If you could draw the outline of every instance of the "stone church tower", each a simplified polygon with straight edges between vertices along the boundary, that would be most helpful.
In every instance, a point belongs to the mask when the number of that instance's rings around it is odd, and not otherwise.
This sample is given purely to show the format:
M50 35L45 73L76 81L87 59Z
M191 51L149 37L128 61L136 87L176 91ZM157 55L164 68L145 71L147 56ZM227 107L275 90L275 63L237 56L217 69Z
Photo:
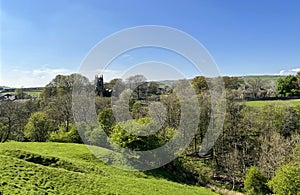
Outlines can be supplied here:
M95 77L95 83L96 89L95 87L95 92L97 96L103 96L104 88L104 86L103 75L98 76L97 74Z

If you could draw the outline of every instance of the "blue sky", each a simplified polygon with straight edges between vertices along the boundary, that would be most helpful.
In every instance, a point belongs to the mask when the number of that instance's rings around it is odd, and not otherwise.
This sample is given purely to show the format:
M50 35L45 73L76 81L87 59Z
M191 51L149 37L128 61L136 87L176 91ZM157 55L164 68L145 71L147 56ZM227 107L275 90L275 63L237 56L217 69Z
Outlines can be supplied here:
M251 75L288 73L300 67L300 1L294 1L219 1L194 1L188 0L184 1L134 0L121 1L111 0L53 0L49 1L43 0L1 0L0 8L1 32L1 72L0 85L6 85L16 87L43 86L47 83L57 74L67 74L78 71L82 61L92 47L109 35L123 29L140 25L163 25L176 28L189 34L195 38L205 46L215 60L222 75ZM162 60L177 62L178 69L182 68L190 78L198 74L180 62L175 55L159 55L160 51L153 50L145 52L149 55L143 58L144 52L130 52L130 58L116 60L116 65L111 67L114 74L108 75L108 79L118 75L118 64L128 65L140 62L144 59Z

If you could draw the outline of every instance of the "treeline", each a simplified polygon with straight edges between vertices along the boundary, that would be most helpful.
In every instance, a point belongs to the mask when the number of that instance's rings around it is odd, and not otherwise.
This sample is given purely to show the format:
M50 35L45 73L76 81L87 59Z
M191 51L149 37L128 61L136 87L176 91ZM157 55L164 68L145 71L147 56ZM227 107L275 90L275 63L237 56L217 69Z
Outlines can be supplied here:
M246 83L235 77L224 77L227 98L226 103L226 113L223 131L213 148L204 156L198 155L209 124L211 120L211 94L208 87L209 79L200 76L194 78L191 83L196 92L195 97L186 98L197 98L199 105L199 123L192 142L182 155L174 161L166 165L162 169L168 170L176 174L176 178L170 178L188 183L194 182L203 185L211 184L239 190L246 190L248 194L265 194L273 192L277 194L298 194L300 187L299 165L300 161L299 156L300 146L299 142L300 126L300 107L282 107L274 105L260 108L248 107L234 100L241 95L242 90L248 89L253 97L259 97L262 90L260 82L254 80ZM18 103L11 101L0 101L0 141L4 142L9 140L24 141L45 141L86 143L99 146L108 146L114 149L114 144L134 150L148 150L156 148L165 144L176 134L181 118L181 102L172 87L163 89L155 82L145 83L145 79L141 74L131 77L124 81L117 79L105 84L106 88L114 89L119 101L126 100L126 86L133 89L128 102L128 108L119 107L115 110L127 110L132 118L126 121L119 123L115 120L111 98L97 96L94 101L100 127L96 124L77 124L85 131L79 136L75 123L72 108L72 91L76 80L81 80L93 93L94 85L90 83L86 77L76 74L65 76L59 75L43 88L40 100L29 100L23 103ZM296 76L290 76L279 79L275 95L288 96L298 95L300 88L300 74ZM136 134L129 133L128 129L132 132L152 131L160 125L160 130L148 136L140 136ZM139 159L136 155L133 159ZM117 84L117 89L113 87Z

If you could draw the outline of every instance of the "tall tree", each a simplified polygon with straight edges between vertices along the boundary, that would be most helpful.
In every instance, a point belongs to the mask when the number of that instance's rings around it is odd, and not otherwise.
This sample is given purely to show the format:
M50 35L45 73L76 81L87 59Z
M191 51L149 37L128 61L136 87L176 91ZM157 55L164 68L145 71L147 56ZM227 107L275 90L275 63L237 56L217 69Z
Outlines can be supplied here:
M31 141L44 142L47 140L52 129L51 123L46 114L42 112L37 112L32 114L28 122L25 127L25 136Z
M24 105L20 103L12 102L14 101L1 101L0 104L0 142L4 142L8 140L9 139L13 139L22 141L23 139L23 134L22 136L23 129L27 121L28 112L24 109Z
M55 122L58 129L58 126L62 125L65 127L66 131L70 131L69 130L70 123L73 123L74 122L72 109L72 98L70 93L68 93L66 94L57 96L52 98L50 103L45 107L45 111L50 118L51 119Z

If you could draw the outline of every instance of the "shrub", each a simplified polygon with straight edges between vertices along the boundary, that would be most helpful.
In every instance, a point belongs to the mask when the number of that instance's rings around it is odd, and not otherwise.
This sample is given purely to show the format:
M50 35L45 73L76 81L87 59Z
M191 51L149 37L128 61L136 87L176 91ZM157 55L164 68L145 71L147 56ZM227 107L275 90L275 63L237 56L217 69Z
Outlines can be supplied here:
M74 143L82 143L82 141L77 131L77 129L75 125L74 124L70 124L70 126L69 131L66 131L66 127L64 126L60 126L59 130L51 133L50 136L49 141L57 142Z
M281 167L281 168L276 171L276 175L268 184L276 194L281 195L300 195L300 165L298 164L294 164L290 163Z
M155 131L158 129L157 124L147 117L143 118L140 118L136 120L129 120L115 125L111 134L110 138L112 142L119 145L124 148L129 148L135 150L150 150L161 146L174 134L174 130L169 128L163 130ZM147 133L144 136L143 133Z
M246 174L246 178L244 182L244 186L246 191L246 194L250 195L267 194L269 190L266 184L267 183L267 179L261 172L257 167L253 166L248 169Z

